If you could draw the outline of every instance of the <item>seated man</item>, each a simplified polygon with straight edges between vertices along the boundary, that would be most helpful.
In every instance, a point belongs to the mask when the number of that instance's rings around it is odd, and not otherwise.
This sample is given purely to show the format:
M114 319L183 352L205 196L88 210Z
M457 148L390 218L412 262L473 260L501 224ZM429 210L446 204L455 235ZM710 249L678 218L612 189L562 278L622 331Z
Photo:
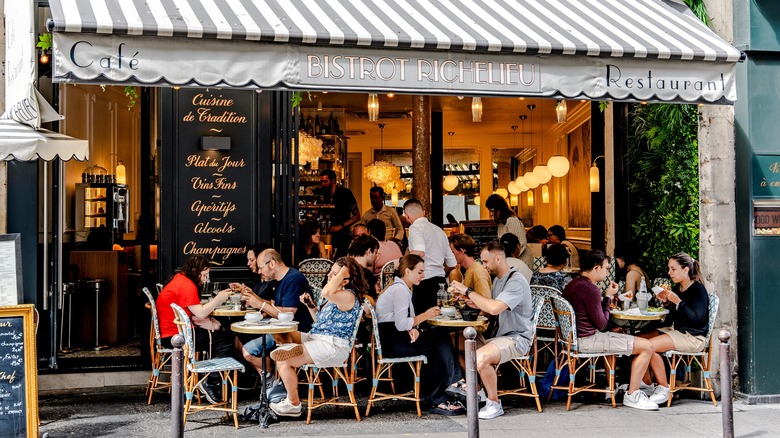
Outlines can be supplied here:
M379 243L376 238L366 234L356 237L351 243L347 251L347 255L355 260L362 268L364 276L368 285L367 294L375 300L378 294L378 285L377 278L373 272L379 248Z
M609 302L617 292L619 286L612 281L603 298L596 283L607 278L609 266L609 259L603 251L593 250L588 252L581 264L582 272L580 276L567 284L562 295L571 305L575 314L579 351L583 353L609 353L623 355L636 355L632 362L629 387L623 401L625 406L646 410L658 410L658 405L650 400L640 388L640 384L650 362L653 352L652 345L649 340L621 333L605 332L609 319Z
M476 358L477 369L487 396L487 403L479 412L479 419L491 419L503 415L504 411L498 398L496 366L527 353L531 345L534 329L532 325L533 312L530 287L526 279L507 264L504 248L497 242L491 242L484 246L480 254L483 265L495 278L492 287L492 298L482 296L458 282L453 282L450 288L451 292L457 293L471 307L478 308L487 314L497 318L497 329L492 322L486 332L477 336L478 347ZM465 394L465 381L460 381L453 387L448 388L448 392L462 398Z
M453 270L452 272L463 270L461 283L467 288L471 288L478 294L488 298L492 297L491 286L492 288L490 274L480 263L475 260L476 255L476 244L472 237L466 234L456 233L449 236L450 247L456 259L459 269Z
M260 253L256 260L258 273L262 276L265 281L276 281L277 285L275 289L274 300L267 300L259 297L247 289L242 291L244 301L249 305L272 317L278 317L279 312L294 312L294 320L298 321L298 330L307 331L311 328L312 317L305 305L301 303L299 297L309 290L309 284L305 277L296 269L286 266L281 259L281 255L275 249L266 249ZM262 341L263 337L259 337L243 345L242 352L245 359L260 373L262 369L261 357L263 348ZM273 348L275 344L273 337L266 335L266 350Z

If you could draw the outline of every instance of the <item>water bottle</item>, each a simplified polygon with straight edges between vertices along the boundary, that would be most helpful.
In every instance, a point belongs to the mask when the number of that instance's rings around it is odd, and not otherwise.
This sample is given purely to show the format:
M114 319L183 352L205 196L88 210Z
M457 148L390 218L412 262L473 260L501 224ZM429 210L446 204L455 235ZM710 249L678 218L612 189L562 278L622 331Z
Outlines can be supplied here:
M648 303L650 298L650 294L648 293L647 288L644 277L643 277L641 281L639 291L636 296L637 300L637 305L640 311L640 313L645 314L647 310Z
M444 283L440 283L439 285L439 289L437 292L437 302L439 307L440 307L444 306L446 302L447 303L449 299L449 295L447 291L446 290L446 284Z

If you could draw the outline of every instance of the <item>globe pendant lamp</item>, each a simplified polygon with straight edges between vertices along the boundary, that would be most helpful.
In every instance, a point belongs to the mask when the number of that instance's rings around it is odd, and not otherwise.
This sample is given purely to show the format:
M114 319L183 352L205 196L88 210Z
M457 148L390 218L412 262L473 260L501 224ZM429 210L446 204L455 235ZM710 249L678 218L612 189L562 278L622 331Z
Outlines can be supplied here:
M553 177L561 177L565 176L568 172L570 168L569 162L567 158L561 155L553 155L548 161L547 166L550 173Z
M521 190L519 191L524 192L530 190L525 184L523 180L523 176L521 175L515 180L516 186Z
M540 184L545 184L550 180L552 176L547 166L545 165L537 165L533 170L534 177L536 177Z
M364 167L363 172L363 177L371 181L378 186L383 186L390 182L394 181L400 178L400 169L391 163L381 160L377 160ZM380 131L380 151L383 151L383 130L385 126L384 124L378 124Z
M447 192L452 191L458 186L459 182L458 177L452 174L452 161L450 158L450 173L444 180L443 187ZM454 132L448 132L450 139L450 152L452 155L452 143Z
M534 174L535 173L528 171L530 172L526 172L523 176L523 181L526 186L530 189L533 189L539 186L540 184L539 180L537 178Z
M512 195L517 195L522 192L522 191L515 181L513 180L508 183L508 187L507 188L508 192Z
M509 193L507 189L503 188L498 188L494 193L499 195L504 198L507 198L509 195Z

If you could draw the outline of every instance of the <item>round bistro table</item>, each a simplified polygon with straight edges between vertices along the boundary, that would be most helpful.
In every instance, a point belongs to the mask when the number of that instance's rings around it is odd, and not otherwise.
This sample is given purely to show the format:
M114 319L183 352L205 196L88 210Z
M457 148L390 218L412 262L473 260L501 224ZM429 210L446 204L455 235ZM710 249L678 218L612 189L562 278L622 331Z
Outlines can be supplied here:
M636 323L642 321L650 321L663 320L669 312L666 308L663 312L654 312L647 314L640 314L637 308L632 308L626 311L622 310L610 310L610 314L611 318L617 320L628 321L630 334L634 336Z

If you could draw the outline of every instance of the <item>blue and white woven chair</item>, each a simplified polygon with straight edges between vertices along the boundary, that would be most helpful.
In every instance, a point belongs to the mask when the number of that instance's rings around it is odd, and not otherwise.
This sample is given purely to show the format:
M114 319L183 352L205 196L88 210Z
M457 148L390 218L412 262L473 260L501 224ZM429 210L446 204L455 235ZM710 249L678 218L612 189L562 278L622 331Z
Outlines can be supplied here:
M360 325L362 310L361 310L354 327L350 342L350 348L351 354L345 363L337 367L319 368L311 364L303 365L300 369L305 372L308 386L307 424L310 424L312 413L315 409L328 405L337 406L348 406L354 409L356 420L360 422L360 416L354 391L355 377L354 368L357 364L352 361L356 358L354 350L357 332ZM324 397L322 389L320 391L321 397L318 401L314 396L314 391L315 387L322 387L321 376L323 373L329 376L332 386L332 395L328 398ZM339 390L338 386L340 382L344 383L348 393L349 401L342 401L339 395Z
M523 356L511 358L510 362L518 372L519 384L518 388L498 391L498 396L516 396L529 397L533 398L536 404L538 412L542 412L542 409L536 385L536 369L538 352L537 345L537 336L535 335L529 351ZM532 320L532 325L536 328L541 313L546 301L545 297L540 295L534 295L532 298L532 307L534 310ZM527 378L528 386L525 383Z
M533 265L532 269L533 271L537 271L542 268L546 266L547 260L545 256L542 256L538 257L534 257Z
M420 404L420 373L422 364L427 364L427 357L423 355L394 358L387 358L383 357L378 325L378 321L374 307L370 302L366 301L365 306L369 309L373 325L372 342L372 389L367 404L365 416L368 416L371 408L375 403L380 401L397 399L401 400L414 401L417 409L418 417L422 415ZM392 377L392 366L398 363L404 363L408 364L412 371L414 378L414 386L413 390L402 394L396 394ZM389 382L391 386L392 394L384 393L378 391L378 384L381 382Z
M148 288L144 287L141 289L147 297L151 306L152 323L150 339L151 367L152 366L151 374L147 383L146 392L149 396L147 404L151 404L154 391L165 390L170 393L171 384L169 377L166 381L160 381L160 374L166 374L170 375L170 371L164 370L170 361L172 350L162 346L158 315L157 313L155 300Z
M538 285L531 285L531 293L533 298L540 297L544 300L542 306L536 325L536 336L535 341L537 345L538 352L548 351L552 356L557 370L558 350L558 346L556 340L556 335L557 325L550 299L551 296L561 297L561 292L557 288ZM540 371L544 373L545 369Z
M705 346L702 351L693 353L670 350L663 353L670 365L670 375L669 379L670 389L670 396L666 406L670 406L675 392L683 390L689 390L709 393L714 406L717 406L710 376L711 357L712 341L711 336L715 322L719 305L719 298L713 294L709 294L708 298L709 324L709 329L705 338ZM705 387L692 386L691 377L692 363L698 364L702 371ZM677 372L681 364L684 364L685 371L681 381L677 381Z
M383 290L389 285L393 282L396 268L398 260L391 260L384 264L381 271L380 278L380 290L384 291Z
M175 304L170 304L177 316L176 321L179 330L185 339L184 358L184 388L185 392L184 423L186 424L187 416L202 411L209 410L225 412L227 419L232 414L235 426L239 427L237 411L238 371L244 372L244 366L236 360L230 357L209 359L200 361L196 360L196 350L194 334L191 321L185 310ZM219 373L222 379L222 400L213 404L202 404L200 394L197 395L198 403L193 405L193 396L199 384L207 378L209 373ZM230 385L231 396L228 401L228 385Z
M568 395L567 404L567 412L570 408L572 396L581 392L589 392L604 393L610 396L612 406L616 408L615 395L615 355L606 353L579 353L575 315L570 303L561 297L552 296L550 299L558 325L557 338L561 348L556 373L556 377L551 389L560 389L567 390ZM596 387L595 380L596 366L598 359L603 359L604 365L608 380L607 388L602 389ZM588 380L585 385L579 387L575 385L577 372L587 365L588 368ZM569 369L569 380L568 385L560 385L558 381L560 370L567 365Z
M321 293L322 289L327 282L327 276L333 264L333 261L323 258L312 258L301 261L298 269L308 281L311 288L312 297L316 305L321 305Z

